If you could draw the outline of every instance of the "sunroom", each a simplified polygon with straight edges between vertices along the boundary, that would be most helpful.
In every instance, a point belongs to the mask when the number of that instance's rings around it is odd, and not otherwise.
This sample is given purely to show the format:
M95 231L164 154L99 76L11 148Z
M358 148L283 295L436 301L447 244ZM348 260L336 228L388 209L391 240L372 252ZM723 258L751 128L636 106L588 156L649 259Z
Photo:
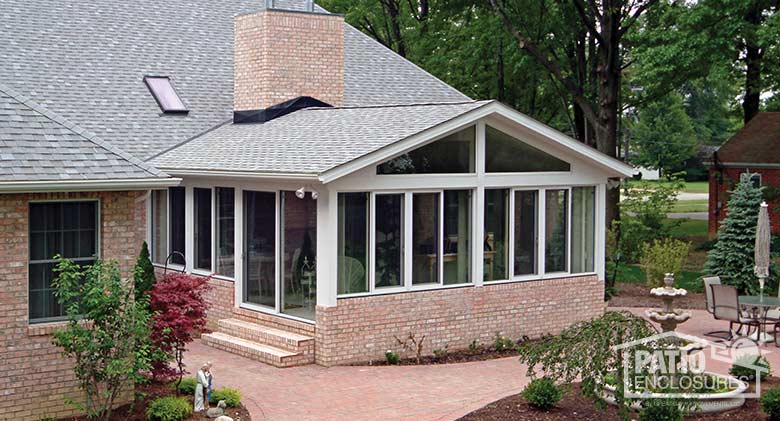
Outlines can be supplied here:
M233 307L313 324L320 309L339 306L344 299L494 285L586 275L604 278L605 194L611 180L630 175L631 168L495 101L442 105L435 116L427 106L366 107L357 119L353 108L308 108L261 124L229 124L167 152L152 161L155 166L183 179L181 186L153 192L149 210L149 237L155 264L233 284ZM338 132L351 134L329 136L321 126L322 121L339 124Z

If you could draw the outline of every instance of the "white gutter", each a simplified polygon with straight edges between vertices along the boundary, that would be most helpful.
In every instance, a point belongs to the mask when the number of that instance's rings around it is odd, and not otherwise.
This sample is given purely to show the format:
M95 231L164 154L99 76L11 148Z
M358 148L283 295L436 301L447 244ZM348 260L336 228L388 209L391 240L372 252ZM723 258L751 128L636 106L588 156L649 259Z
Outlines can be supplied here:
M234 171L212 170L180 169L173 168L155 167L168 174L181 177L190 176L207 177L230 178L259 179L275 179L288 180L293 179L298 180L315 181L319 180L318 175L314 174L292 173L253 172L249 171Z
M94 191L117 191L153 189L165 188L180 185L181 178L161 178L159 179L117 179L95 180L31 181L9 182L0 182L0 194L7 193L57 192Z

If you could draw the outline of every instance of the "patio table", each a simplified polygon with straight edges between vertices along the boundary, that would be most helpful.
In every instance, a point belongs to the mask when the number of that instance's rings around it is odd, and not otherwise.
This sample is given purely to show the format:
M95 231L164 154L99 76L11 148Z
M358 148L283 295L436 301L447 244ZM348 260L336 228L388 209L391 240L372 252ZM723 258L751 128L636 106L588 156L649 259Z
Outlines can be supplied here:
M759 337L757 331L755 339L760 342L769 342L773 340L773 337L765 332L766 315L769 309L780 307L780 298L778 297L761 295L757 296L749 296L743 295L739 297L739 302L742 307L752 307L759 310L762 322L760 326L760 332L761 336Z

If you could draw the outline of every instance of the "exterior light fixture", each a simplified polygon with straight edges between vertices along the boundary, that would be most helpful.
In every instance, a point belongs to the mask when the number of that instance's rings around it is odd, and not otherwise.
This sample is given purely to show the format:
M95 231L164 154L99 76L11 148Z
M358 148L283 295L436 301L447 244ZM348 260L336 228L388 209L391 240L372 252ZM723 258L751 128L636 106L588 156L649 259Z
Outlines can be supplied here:
M305 197L305 191L304 187L299 188L301 189L296 190L295 194L297 198L302 199Z

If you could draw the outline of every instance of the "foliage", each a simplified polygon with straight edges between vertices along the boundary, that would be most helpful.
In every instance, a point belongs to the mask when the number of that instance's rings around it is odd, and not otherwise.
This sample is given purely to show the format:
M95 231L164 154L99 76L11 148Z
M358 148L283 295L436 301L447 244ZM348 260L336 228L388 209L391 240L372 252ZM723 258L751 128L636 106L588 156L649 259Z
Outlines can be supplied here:
M385 354L386 360L389 365L396 365L400 361L400 357L398 353L397 353L393 351L389 350L385 352Z
M646 274L648 286L653 287L663 286L664 277L666 273L680 274L683 265L688 255L690 247L690 243L674 239L667 238L662 240L654 240L653 243L646 243L642 245L641 260L641 264Z
M624 361L629 370L633 367L635 360L631 353L640 347L630 348L626 353L612 347L628 342L648 337L656 333L651 324L646 320L629 312L617 312L609 311L599 318L577 323L565 329L560 335L544 337L540 341L525 343L519 347L520 361L528 366L528 375L534 377L538 370L543 371L544 375L557 383L568 384L579 379L582 385L582 390L585 395L600 401L601 382L610 372L616 375L616 399L622 415L628 414L630 403L625 400L624 391L626 384L631 388L633 376L624 377Z
M188 396L193 396L195 393L197 385L197 379L192 377L188 378L183 378L178 386L178 390L180 394Z
M642 401L642 409L639 414L639 421L683 421L683 412L680 408L677 400L671 399L665 399L651 398Z
M633 182L624 189L620 205L621 219L618 223L619 231L616 248L621 261L629 263L637 262L641 255L641 246L656 239L668 237L677 223L666 223L666 215L677 200L677 195L685 184L680 178L674 177L668 183L654 183L646 181L639 181Z
M422 354L423 350L423 343L426 337L425 335L418 339L413 332L410 331L409 335L403 340L394 335L395 340L404 350L414 352L417 364L421 363Z
M150 402L146 410L146 414L147 420L162 421L176 421L186 419L192 412L193 408L191 403L187 398L175 396L165 396L156 398Z
M758 283L753 273L755 238L755 234L759 209L762 200L761 189L753 186L748 177L744 177L736 186L729 199L727 207L727 213L718 230L718 240L714 247L708 254L704 269L709 276L720 276L723 283L737 287L741 294L758 294Z
M136 301L148 300L147 294L153 287L156 281L156 278L147 243L144 241L133 271L134 287L134 294Z
M663 175L669 174L672 170L680 167L684 161L695 155L697 143L691 120L685 112L682 97L678 94L672 93L658 100L643 106L639 113L639 122L632 128L632 141L636 155L632 159L632 163L644 166L653 169L660 169Z
M221 401L225 401L226 407L238 407L240 404L242 396L240 392L236 389L226 387L218 389L212 391L209 401L211 404L215 404Z
M760 400L761 407L764 412L767 413L772 421L776 421L780 420L780 388L775 388L767 390L761 397Z
M735 377L742 380L754 380L757 372L760 379L762 379L769 375L771 370L769 362L763 357L756 355L742 355L734 361L729 371L730 374ZM765 370L751 368L751 366L761 367Z
M468 348L469 352L473 354L482 351L484 347L483 346L478 340L474 339L469 344Z
M199 277L175 272L169 272L153 286L150 296L150 307L153 312L152 333L151 337L155 352L155 357L152 363L152 374L154 378L176 378L177 389L182 377L185 373L183 354L186 350L186 345L193 340L193 335L205 327L207 304L204 298L204 294L209 291L208 278ZM172 360L176 362L176 368L172 368L169 364Z
M521 393L524 398L528 401L530 405L539 409L546 410L551 408L562 399L564 393L563 388L558 387L553 380L545 377L534 379L525 387Z
M497 351L502 351L514 347L514 343L513 340L507 337L500 334L500 332L496 332L493 342L493 348Z
M82 267L70 260L61 258L55 270L57 276L53 283L58 301L64 306L67 319L66 327L53 331L53 344L62 349L62 355L74 361L74 373L85 396L85 405L81 406L68 399L72 403L92 417L100 417L106 420L110 419L114 400L124 388L145 380L139 373L149 368L150 356L150 316L144 304L134 300L132 288L129 283L122 280L118 264L114 261L103 262L99 261L88 267Z
M433 350L434 358L439 359L444 358L448 353L448 345L446 345L442 348L438 348Z

